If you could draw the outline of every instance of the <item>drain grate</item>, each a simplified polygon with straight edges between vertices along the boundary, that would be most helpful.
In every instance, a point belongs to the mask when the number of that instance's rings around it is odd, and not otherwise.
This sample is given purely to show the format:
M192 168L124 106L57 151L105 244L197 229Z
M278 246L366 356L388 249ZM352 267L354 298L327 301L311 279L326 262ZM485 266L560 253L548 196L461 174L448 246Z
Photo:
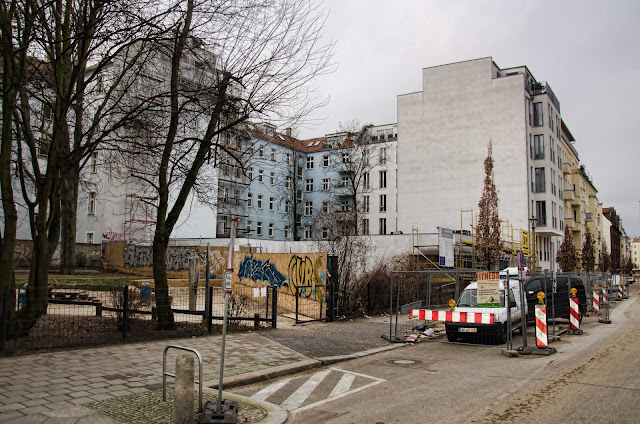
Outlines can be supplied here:
M422 364L422 361L418 360L408 359L398 359L394 360L388 360L387 362L388 364L397 365L407 366L408 365L413 365Z

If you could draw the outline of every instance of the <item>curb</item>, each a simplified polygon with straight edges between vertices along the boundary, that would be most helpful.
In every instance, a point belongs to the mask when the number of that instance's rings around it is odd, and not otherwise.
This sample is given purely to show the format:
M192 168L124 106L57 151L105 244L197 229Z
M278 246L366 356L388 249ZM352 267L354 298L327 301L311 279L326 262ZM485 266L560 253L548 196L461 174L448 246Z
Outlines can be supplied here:
M287 411L277 405L268 402L255 400L248 397L229 392L223 390L223 398L242 402L256 406L265 411L267 416L262 420L254 424L280 424L285 423L289 416ZM213 392L215 391L208 388L203 390ZM215 393L217 396L217 391Z
M280 366L251 372L235 376L231 376L223 379L223 390L231 388L268 380L286 375L292 374L312 369L317 368L323 365L321 361L310 359ZM218 380L205 381L204 387L218 389Z

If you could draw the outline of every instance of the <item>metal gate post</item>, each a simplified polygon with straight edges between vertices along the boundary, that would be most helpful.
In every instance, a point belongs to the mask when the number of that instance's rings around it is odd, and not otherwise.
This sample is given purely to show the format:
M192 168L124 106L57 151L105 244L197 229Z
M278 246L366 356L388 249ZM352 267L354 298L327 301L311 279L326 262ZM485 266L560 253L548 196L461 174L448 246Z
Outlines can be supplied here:
M392 271L390 275L390 301L389 308L390 306L389 315L389 341L392 341L392 327L393 313L392 315L393 307L393 290L394 272Z
M428 278L427 287L427 303L426 307L429 308L431 307L431 299L432 279L432 271L428 270L430 271L427 271Z
M296 285L295 290L295 296L296 312L295 316L296 324L300 323L299 322L298 314L299 308L298 292L298 288Z
M128 286L124 285L126 286L123 286L123 315L122 313L123 319L123 333L122 338L124 342L126 339L127 328L128 314Z
M209 307L207 310L207 323L208 333L212 333L212 310L213 292L213 288L211 285L208 289L207 297L208 299Z

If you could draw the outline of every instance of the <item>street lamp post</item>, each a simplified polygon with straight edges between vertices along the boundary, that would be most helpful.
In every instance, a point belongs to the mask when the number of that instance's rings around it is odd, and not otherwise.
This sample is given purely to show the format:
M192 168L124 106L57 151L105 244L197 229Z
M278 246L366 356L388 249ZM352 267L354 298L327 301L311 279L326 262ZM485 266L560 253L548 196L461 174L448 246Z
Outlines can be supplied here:
M532 248L531 248L533 256L532 265L533 271L531 272L535 272L537 268L537 261L536 240L535 230L536 222L537 220L533 214L532 213L532 217L528 219L531 225L532 233L531 244Z

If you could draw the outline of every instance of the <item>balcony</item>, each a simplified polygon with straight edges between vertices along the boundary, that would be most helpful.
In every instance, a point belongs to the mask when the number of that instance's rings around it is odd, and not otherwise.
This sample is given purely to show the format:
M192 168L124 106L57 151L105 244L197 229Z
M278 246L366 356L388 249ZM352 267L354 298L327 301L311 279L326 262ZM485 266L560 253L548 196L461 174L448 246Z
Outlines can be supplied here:
M571 174L572 169L569 163L563 162L562 165L562 170L564 175L568 175Z
M576 228L576 221L571 217L566 217L564 220L564 225L570 229L572 229L572 230Z
M563 192L563 199L572 203L575 201L576 197L575 193L573 190L569 189L564 189Z

